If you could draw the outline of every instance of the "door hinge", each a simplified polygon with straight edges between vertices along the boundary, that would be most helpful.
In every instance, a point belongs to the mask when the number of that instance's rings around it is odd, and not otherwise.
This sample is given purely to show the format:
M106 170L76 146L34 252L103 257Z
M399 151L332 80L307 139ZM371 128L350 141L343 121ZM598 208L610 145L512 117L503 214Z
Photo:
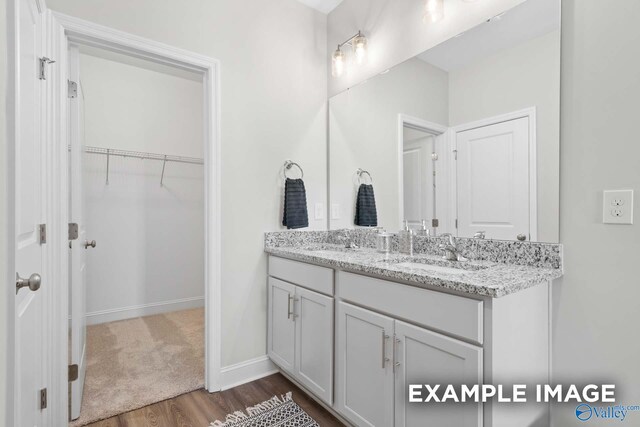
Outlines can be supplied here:
M435 218L433 219L432 220L432 226L433 228L437 228L439 225L439 219Z
M458 219L455 219L455 228L458 229Z
M459 150L455 149L453 151L454 156L454 160L457 160L458 158L458 151Z
M78 224L76 223L69 223L68 226L68 240L74 240L78 239Z
M79 368L77 364L73 364L68 366L68 381L70 382L75 381L78 379L79 375Z
M45 57L41 57L43 58L39 58L39 79L42 80L46 80L46 65L49 64L55 63L57 61L51 60L52 59Z
M69 80L68 81L68 98L76 98L77 96L78 86L76 82Z
M47 408L47 388L44 388L40 390L40 409L42 410Z
M39 243L42 244L46 243L47 239L46 224L39 224Z

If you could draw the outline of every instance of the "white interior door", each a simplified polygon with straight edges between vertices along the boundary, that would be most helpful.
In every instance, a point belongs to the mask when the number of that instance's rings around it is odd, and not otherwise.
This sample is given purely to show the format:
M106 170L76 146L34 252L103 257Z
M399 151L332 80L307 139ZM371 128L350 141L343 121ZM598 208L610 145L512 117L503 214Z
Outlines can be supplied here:
M41 109L46 81L39 79L39 59L42 55L43 18L39 13L35 0L17 0L16 5L16 20L18 40L16 40L16 73L15 182L15 257L16 275L24 280L16 280L16 285L27 285L16 289L15 302L15 381L14 390L7 390L14 395L14 426L40 426L44 424L43 412L47 406L41 404L41 393L46 387L45 371L48 360L45 343L44 294L43 288L48 287L47 278L43 273L43 250L38 225L45 222L44 201L45 196L43 134L43 117Z
M422 220L427 220L429 224L434 217L435 196L434 179L434 168L432 156L435 150L434 143L435 137L431 135L415 141L405 142L403 146L403 184L404 216L411 226L420 226Z
M80 415L83 390L86 368L85 363L86 341L86 253L91 247L84 244L87 238L84 216L84 196L82 182L82 161L84 153L84 119L83 96L79 73L79 47L72 44L69 48L69 80L77 83L77 95L72 98L68 98L70 139L69 208L70 215L69 222L78 225L78 238L70 241L70 305L71 327L70 364L78 366L78 378L71 383L70 414L70 419L77 419Z
M515 240L519 234L529 239L530 227L529 117L525 117L459 132L456 137L457 151L457 181L458 237L472 237L476 231L485 231L487 238L496 239Z

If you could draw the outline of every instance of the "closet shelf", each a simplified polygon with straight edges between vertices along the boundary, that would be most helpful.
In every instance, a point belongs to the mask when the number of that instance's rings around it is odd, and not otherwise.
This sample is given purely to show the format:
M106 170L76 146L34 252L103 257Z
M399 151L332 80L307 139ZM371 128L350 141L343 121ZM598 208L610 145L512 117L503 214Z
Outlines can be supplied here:
M163 161L160 185L162 188L164 177L166 162L173 162L193 164L204 164L204 160L200 158L180 156L143 152L124 150L87 146L85 148L85 152L89 153L106 155L106 179L105 184L109 186L109 160L110 156L116 156L128 158L134 158Z

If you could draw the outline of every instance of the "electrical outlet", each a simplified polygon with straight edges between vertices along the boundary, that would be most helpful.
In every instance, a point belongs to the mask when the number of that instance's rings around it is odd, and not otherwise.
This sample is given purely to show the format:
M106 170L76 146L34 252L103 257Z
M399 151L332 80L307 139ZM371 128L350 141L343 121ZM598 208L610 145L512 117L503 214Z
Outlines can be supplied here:
M334 220L340 219L340 204L335 203L331 205L331 219Z
M316 220L320 220L324 219L324 204L320 202L316 203L315 204L315 218Z
M633 224L633 190L608 190L603 192L603 223L616 224Z

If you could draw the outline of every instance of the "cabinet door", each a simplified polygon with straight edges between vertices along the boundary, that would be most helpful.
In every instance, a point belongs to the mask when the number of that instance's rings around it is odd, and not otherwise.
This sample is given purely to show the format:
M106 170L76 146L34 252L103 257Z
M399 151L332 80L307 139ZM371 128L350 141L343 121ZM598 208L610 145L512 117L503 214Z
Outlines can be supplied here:
M393 425L393 400L394 386L391 356L391 338L393 334L393 319L343 302L338 302L337 329L336 374L337 387L336 392L336 409L348 420L358 426L376 426L387 427Z
M395 427L439 426L482 427L482 405L474 403L409 403L409 384L440 384L442 388L450 384L455 385L466 384L470 386L482 383L482 348L424 329L399 321L395 321L394 358L396 374L395 413ZM426 397L425 391L422 397Z
M332 404L333 374L333 298L328 297L302 288L296 287L295 314L296 342L295 371L294 376L313 393L330 405Z
M295 292L295 286L269 276L268 284L268 354L271 359L283 369L290 372L294 371L295 351L295 327L293 311Z

